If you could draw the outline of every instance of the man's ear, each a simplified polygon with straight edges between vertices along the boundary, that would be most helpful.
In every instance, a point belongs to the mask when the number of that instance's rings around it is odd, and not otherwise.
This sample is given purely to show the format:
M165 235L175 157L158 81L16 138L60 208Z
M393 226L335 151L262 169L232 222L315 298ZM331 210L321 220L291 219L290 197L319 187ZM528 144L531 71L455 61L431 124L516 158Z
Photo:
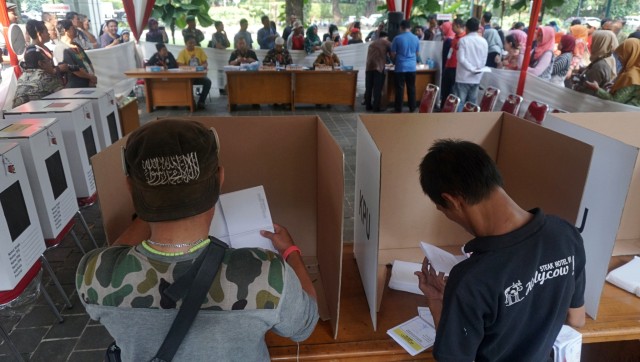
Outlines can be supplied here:
M219 183L220 189L221 189L224 182L224 167L222 166L218 166L218 173Z
M461 209L463 205L463 200L461 196L458 196L447 193L442 193L441 196L446 202L447 204L447 208L452 210L457 209Z

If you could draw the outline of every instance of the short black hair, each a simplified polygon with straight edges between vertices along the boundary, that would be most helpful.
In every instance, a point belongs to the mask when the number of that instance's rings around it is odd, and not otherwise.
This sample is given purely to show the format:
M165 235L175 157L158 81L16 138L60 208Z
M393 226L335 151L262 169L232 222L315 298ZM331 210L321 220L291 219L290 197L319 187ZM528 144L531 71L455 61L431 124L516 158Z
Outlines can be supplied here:
M65 17L66 20L73 20L74 17L80 15L77 12L71 11L67 13Z
M239 24L242 25L243 23L248 24L248 23L247 19L243 18L239 21Z
M517 39L514 35L510 34L505 37L505 44L508 43L509 43L512 48L517 49L519 46L520 45Z
M223 25L222 21L215 21L214 23L214 27L219 27L217 26Z
M379 38L388 37L388 33L385 31L380 31L379 36Z
M581 19L573 19L571 22L571 26L576 25L581 25Z
M420 176L420 183L423 190L434 203L448 209L447 201L442 197L443 193L462 197L468 204L473 205L485 200L497 187L503 187L502 177L495 163L482 147L470 141L447 139L439 139L432 145L419 166Z
M603 18L601 21L601 27L605 25L608 22L613 21L609 18ZM573 23L572 25L574 25Z
M32 20L28 20L25 27L27 32L32 39L36 39L38 38L38 34L47 31L47 29L44 22L42 21L35 20L31 19Z
M457 18L453 20L453 25L456 25L460 27L464 27L465 26L465 22L461 19L463 18Z
M107 25L107 26L111 23L115 23L117 27L118 23L115 19L108 19L110 20L106 20L105 25Z
M47 59L41 51L35 45L31 45L26 48L25 53L23 57L23 61L21 61L19 65L20 65L22 69L41 69L39 62L42 61L46 61Z
M269 17L267 15L263 15L261 18L261 22L264 22L265 20L269 20Z
M400 22L400 28L403 29L410 29L411 27L410 21L405 19Z
M514 26L515 29L523 29L525 26L526 25L522 22L516 22Z
M478 31L480 23L479 22L477 18L472 17L466 21L465 27L467 28L467 32L474 32Z
M485 23L489 23L492 17L492 13L490 12L485 12L482 17L483 17L483 18L485 22Z
M65 19L64 20L60 20L57 24L57 30L59 34L63 34L70 29L73 25L71 21L72 20Z
M185 45L188 41L192 40L197 43L196 38L194 36L190 35L186 36L184 38Z

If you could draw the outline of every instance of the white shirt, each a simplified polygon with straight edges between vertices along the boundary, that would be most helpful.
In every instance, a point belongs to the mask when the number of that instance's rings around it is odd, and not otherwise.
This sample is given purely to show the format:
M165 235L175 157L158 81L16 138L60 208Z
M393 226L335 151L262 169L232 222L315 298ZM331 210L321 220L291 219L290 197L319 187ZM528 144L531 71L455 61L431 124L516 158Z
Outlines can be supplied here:
M456 83L473 84L479 84L483 74L481 69L485 66L488 54L488 45L485 39L476 32L472 32L463 37L459 41L457 54Z

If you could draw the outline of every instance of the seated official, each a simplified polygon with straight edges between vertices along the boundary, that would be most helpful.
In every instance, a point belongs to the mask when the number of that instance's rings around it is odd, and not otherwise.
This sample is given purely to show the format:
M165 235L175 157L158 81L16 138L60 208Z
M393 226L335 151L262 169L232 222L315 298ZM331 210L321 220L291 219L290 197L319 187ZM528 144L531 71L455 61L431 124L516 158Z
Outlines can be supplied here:
M172 53L167 50L166 44L162 43L157 43L156 46L157 52L147 61L146 66L161 66L167 69L173 69L179 67L177 62Z
M187 35L186 40L186 47L179 53L177 61L179 66L193 66L191 67L203 66L207 71L208 65L206 53L199 47L196 46L196 38ZM205 109L205 103L211 87L211 81L207 76L199 78L193 78L193 85L202 85L202 89L197 104L198 109Z
M340 61L337 55L333 52L334 48L334 41L325 41L321 47L321 54L319 54L314 63L314 67L320 65L335 67L340 67Z
M236 40L236 48L231 54L229 60L229 65L234 65L238 66L242 64L247 64L252 63L257 61L257 55L253 50L249 49L246 40L239 36Z
M284 46L285 42L283 38L279 37L275 39L275 44L274 49L269 50L264 59L263 62L264 65L274 65L283 66L292 64L292 59L289 52Z
M28 46L24 55L24 59L20 64L23 72L17 82L17 86L12 105L14 108L33 100L39 100L64 88L61 79L61 73L58 67L54 67L52 60L45 55L43 51L35 46Z
M524 210L504 191L502 178L495 163L481 146L467 141L446 139L436 141L419 165L421 187L438 209L449 219L462 227L476 237L464 245L463 252L469 257L453 267L447 279L442 271L438 275L426 257L420 272L416 272L421 290L425 295L435 323L436 333L433 355L439 361L548 361L555 340L563 324L581 328L585 322L584 292L585 288L585 251L580 233L572 224L555 216L547 215L540 209Z
M182 277L199 273L191 267L216 244L222 243L208 236L225 173L218 157L220 147L214 129L208 129L196 121L180 119L164 119L147 123L129 135L123 155L128 187L138 217L127 231L127 246L114 246L90 251L83 257L77 269L76 286L79 297L91 318L104 325L120 348L122 361L150 361L154 357L185 300L179 295L175 298L165 291L173 286L194 279ZM172 361L269 361L269 354L264 335L269 331L298 342L307 339L315 328L318 318L316 293L298 249L284 226L274 224L275 233L261 231L262 236L270 239L278 253L258 248L223 249L224 255L214 280L194 320L179 346Z

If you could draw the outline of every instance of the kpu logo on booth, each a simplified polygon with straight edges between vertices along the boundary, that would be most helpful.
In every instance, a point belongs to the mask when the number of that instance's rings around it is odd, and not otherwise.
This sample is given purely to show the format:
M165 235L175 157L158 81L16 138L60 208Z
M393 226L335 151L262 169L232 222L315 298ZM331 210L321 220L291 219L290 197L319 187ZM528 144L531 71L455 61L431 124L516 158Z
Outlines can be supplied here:
M358 210L361 222L364 227L366 235L368 241L370 238L370 233L371 215L368 208L365 200L361 190L359 192L359 206Z

